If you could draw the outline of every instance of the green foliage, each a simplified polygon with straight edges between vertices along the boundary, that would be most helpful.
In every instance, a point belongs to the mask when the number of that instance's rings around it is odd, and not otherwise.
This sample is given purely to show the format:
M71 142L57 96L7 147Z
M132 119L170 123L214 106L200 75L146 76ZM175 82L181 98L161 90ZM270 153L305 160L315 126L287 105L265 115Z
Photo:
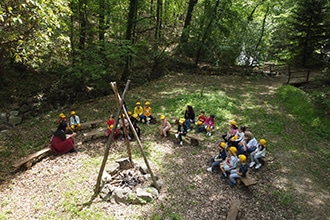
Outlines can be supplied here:
M320 46L325 44L328 40L328 37L326 36L325 17L325 13L327 10L328 4L328 0L301 0L297 6L292 17L290 35L289 35L292 57L294 57L294 63L300 65L305 66L314 63L314 60L320 62L319 56L317 56L316 51L320 49Z
M0 5L0 26L2 30L0 36L0 45L2 49L0 60L13 58L17 62L25 63L35 67L43 63L48 63L49 59L49 54L52 53L53 57L61 57L62 63L67 57L67 53L68 38L65 34L65 24L62 19L66 19L70 14L67 0L41 1L26 1L18 3L12 0L10 0L5 3Z
M291 194L289 193L291 192L287 192L283 190L278 190L273 192L274 195L277 196L279 203L285 206L288 206L292 204L294 200L295 197Z
M277 91L277 95L282 101L288 112L294 116L305 128L309 132L313 134L318 136L322 136L322 138L330 139L330 135L326 132L330 126L330 119L326 118L316 110L313 104L306 94L301 90L295 87L289 85L285 85L280 87Z

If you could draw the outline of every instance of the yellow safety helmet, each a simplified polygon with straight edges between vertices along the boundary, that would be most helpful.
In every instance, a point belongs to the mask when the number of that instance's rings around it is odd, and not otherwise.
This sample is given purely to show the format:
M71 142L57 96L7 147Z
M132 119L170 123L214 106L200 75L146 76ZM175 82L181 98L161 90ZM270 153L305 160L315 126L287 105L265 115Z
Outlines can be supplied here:
M64 113L60 113L59 116L61 118L65 118L65 117Z
M144 103L146 104L144 105L150 105L150 102L148 101Z
M184 118L181 118L179 121L180 124L183 124L185 120Z
M130 111L128 111L128 115L131 116L132 114L132 112Z
M237 124L235 120L231 120L230 123L232 125L237 126Z
M75 115L77 113L75 111L71 111L71 115Z
M234 141L238 139L238 136L236 135L232 137L231 140L232 141Z
M236 147L230 147L229 150L232 154L234 156L238 155L237 154L237 150Z
M226 146L226 143L224 142L220 142L219 146L223 148L224 150Z
M161 115L160 118L161 120L165 119L165 115Z
M245 155L243 154L241 154L238 156L241 163L242 161L243 163L246 162L246 158L247 159Z
M133 118L137 119L138 118L138 114L134 113L133 116Z
M110 124L110 129L114 128L113 127L113 123L111 126Z
M136 105L141 105L141 103L140 102L136 102Z
M202 125L203 123L203 122L198 120L197 123L198 125Z
M265 147L267 143L268 142L264 139L260 139L259 143Z

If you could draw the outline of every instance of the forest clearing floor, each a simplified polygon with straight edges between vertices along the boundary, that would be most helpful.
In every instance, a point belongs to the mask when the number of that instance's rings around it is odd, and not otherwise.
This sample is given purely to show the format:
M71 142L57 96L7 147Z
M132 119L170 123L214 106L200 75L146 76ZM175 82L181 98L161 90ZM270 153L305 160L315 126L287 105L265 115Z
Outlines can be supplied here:
M210 173L205 170L209 167L210 157L216 154L216 142L221 139L221 135L225 130L221 128L217 129L212 137L208 138L198 146L192 146L186 142L181 148L173 137L162 139L158 138L157 124L149 127L142 125L142 141L154 173L161 178L164 183L157 200L149 204L141 205L125 205L112 202L104 202L98 197L88 204L93 192L105 148L105 139L99 139L79 144L80 152L57 156L50 156L37 163L28 170L10 173L10 166L19 159L14 153L1 163L1 179L4 180L0 186L0 219L105 219L99 216L109 216L109 219L226 219L227 214L232 200L237 198L241 201L239 219L330 219L330 192L328 174L321 180L312 176L312 169L308 169L306 160L301 160L283 152L272 150L268 151L266 164L258 170L250 169L250 176L259 182L255 185L245 188L231 187L224 181L220 179L220 173ZM168 75L156 82L151 82L151 87L156 88L152 91L148 91L148 87L138 87L128 92L135 95L130 97L136 98L136 94L150 94L150 100L154 103L160 98L158 93L169 94L173 91L182 92L195 92L199 83L203 83L205 88L219 88L229 94L238 94L248 99L257 99L262 103L266 103L273 96L276 89L287 81L287 76L282 75L274 77L244 77L232 75L217 75L209 76L201 74L194 75L177 73ZM109 159L109 164L120 156L127 157L125 142L118 140L111 147ZM94 102L85 104L81 109L88 110L102 105L105 111L104 103L109 102L109 97L105 97ZM296 125L288 123L286 132L292 132L293 139L298 141L303 133L296 133ZM280 135L272 135L268 142L272 145L284 145ZM25 131L20 135L28 135L32 132L38 132L38 128L25 129L17 128ZM139 155L136 141L131 143L132 151ZM322 139L320 143L330 150L328 142ZM143 159L137 156L133 160L143 164ZM161 84L166 85L158 90L156 86ZM153 132L146 132L146 129L153 129ZM275 106L268 106L271 111ZM78 135L76 143L80 142ZM244 115L243 111L238 118Z

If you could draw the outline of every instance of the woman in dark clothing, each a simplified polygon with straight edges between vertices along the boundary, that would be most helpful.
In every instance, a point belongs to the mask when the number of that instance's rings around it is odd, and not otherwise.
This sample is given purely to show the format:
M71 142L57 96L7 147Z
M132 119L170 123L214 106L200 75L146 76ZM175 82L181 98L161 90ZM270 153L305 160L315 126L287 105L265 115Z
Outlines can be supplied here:
M189 105L188 104L184 115L185 122L184 122L187 129L187 133L188 132L190 131L191 123L195 123L195 113L193 107Z
M74 142L73 137L76 136L76 133L73 133L67 136L66 131L67 128L68 130L68 125L66 121L62 121L59 125L57 129L53 134L52 138L51 139L51 143L50 148L52 151L53 152L57 154L64 154L70 152L74 152L78 151L74 148Z

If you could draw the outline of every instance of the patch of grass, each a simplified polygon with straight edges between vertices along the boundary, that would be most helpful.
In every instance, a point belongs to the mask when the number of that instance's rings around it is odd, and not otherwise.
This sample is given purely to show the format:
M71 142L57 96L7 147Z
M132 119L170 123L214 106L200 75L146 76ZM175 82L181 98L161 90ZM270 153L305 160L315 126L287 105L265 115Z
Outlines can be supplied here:
M168 210L164 212L162 216L156 215L152 215L151 219L154 220L160 220L164 219L173 220L180 220L184 219L179 215L181 214L178 214L170 210Z
M288 85L284 85L279 87L276 94L282 102L282 104L286 107L287 111L291 114L302 124L306 131L313 135L330 140L330 132L323 132L329 130L330 124L330 120L324 117L320 114L318 112L311 101L308 97L308 95L301 90L295 87Z
M277 197L280 204L285 206L289 206L292 205L292 204L294 200L294 196L289 192L283 191L285 190L279 189L281 190L274 191L273 194Z

